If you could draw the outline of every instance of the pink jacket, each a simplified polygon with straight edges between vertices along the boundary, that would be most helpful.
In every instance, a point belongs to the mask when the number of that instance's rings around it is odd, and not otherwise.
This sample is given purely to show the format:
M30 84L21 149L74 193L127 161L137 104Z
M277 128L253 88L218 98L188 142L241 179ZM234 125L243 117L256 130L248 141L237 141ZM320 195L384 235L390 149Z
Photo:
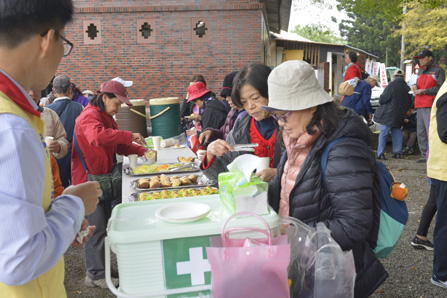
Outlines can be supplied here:
M114 156L115 152L121 155L137 154L141 157L145 151L145 147L132 143L133 139L132 132L119 130L113 117L96 107L89 104L76 119L75 132L76 138L88 169L89 173L96 175L111 173L113 168ZM87 181L87 175L79 158L74 141L73 140L72 157L72 184L76 185L81 183Z

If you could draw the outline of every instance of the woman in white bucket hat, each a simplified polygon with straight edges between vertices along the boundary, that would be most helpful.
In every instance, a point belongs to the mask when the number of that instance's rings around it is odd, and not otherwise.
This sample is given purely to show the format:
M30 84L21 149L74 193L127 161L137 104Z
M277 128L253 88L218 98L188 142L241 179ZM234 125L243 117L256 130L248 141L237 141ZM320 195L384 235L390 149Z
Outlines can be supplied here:
M332 236L343 250L352 250L356 267L355 297L368 297L384 282L388 275L383 266L373 253L378 233L380 210L378 190L375 184L377 178L373 151L369 149L370 135L369 130L358 115L352 110L339 108L320 85L316 78L314 69L305 61L287 61L275 68L268 77L269 99L268 106L263 106L278 122L282 129L281 134L285 148L274 179L269 185L269 204L282 216L292 216L311 226L315 226L319 222L323 222L331 231ZM321 164L322 152L330 142L341 138L338 142L333 144L328 154L324 178Z

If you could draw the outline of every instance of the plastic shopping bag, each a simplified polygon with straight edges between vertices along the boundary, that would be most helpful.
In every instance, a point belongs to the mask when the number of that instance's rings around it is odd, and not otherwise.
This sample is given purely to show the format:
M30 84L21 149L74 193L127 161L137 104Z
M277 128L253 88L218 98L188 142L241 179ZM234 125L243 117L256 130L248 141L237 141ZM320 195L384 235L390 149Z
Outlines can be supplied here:
M282 219L283 224L291 225L285 230L291 244L292 250L291 259L288 271L291 282L291 297L309 297L320 298L333 297L337 298L354 297L354 289L356 274L354 261L352 251L344 252L331 236L331 231L325 227L324 223L318 223L316 228L310 228L298 220L287 217Z
M290 244L273 244L284 242L284 239L273 240L270 229L268 225L263 218L253 213L245 212L241 212L230 216L223 226L222 233L222 241L223 247L206 247L208 260L211 266L212 278L212 292L214 298L232 298L236 297L253 298L266 297L285 298L289 298L289 291L287 275L287 269L290 259ZM265 230L251 227L242 227L226 230L227 223L232 219L238 216L245 216L247 215L254 216L263 222L266 227ZM242 234L249 235L254 232L266 234L267 239L261 242L257 236L252 242L250 237L240 238L245 241L237 240L230 240L229 233L238 232L239 237Z

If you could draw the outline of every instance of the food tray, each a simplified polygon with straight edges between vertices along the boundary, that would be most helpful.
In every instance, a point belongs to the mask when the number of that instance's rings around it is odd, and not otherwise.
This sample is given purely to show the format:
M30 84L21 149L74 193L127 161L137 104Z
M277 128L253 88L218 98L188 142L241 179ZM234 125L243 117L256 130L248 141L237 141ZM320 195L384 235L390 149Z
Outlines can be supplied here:
M124 169L124 173L131 176L146 176L164 174L184 173L195 172L200 171L199 165L195 163L162 163L172 167L176 165L190 165L190 167L172 171L166 170L161 170L157 172L141 173L134 173L134 169L127 167Z
M208 188L210 188L215 191L215 192L211 194L216 194L218 193L218 189L217 187L203 186L202 187L188 188L184 187L179 189L171 190L163 189L165 190L159 191L149 191L136 193L132 193L129 197L129 201L132 202L136 202L140 201L138 199L140 195L149 194L159 193L161 195L162 192L166 192L169 194L173 192L177 192L183 190L188 191L186 192L191 192L195 190L200 190ZM199 197L205 195L209 195L209 193L207 194L193 194L186 196L180 196L177 198L190 197ZM170 197L166 198L151 199L157 201L161 199L170 199ZM146 201L151 201L150 199Z
M197 178L197 182L196 183L192 183L189 185L183 185L172 187L173 186L169 187L147 188L139 188L138 185L138 179L131 181L131 187L138 191L154 191L169 190L173 190L185 188L196 188L200 186L216 185L217 184L215 181L208 179L205 175L201 174L196 174ZM177 175L180 177L187 176L185 177L190 176L185 174L186 175Z

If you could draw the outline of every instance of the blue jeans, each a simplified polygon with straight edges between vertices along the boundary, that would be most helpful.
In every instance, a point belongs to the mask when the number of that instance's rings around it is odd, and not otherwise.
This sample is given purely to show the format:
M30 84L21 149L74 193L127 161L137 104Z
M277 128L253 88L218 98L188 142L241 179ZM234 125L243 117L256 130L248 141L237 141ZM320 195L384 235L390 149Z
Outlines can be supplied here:
M385 148L388 135L391 132L392 141L393 153L399 153L399 155L402 151L402 142L403 138L402 136L402 132L400 128L391 127L384 125L380 124L380 132L378 140L378 144L377 155L379 156L385 152Z
M447 281L447 182L434 179L430 179L432 180L432 184L435 190L435 198L438 212L436 216L436 220L433 239L434 250L433 269L433 273L439 280L443 281Z

